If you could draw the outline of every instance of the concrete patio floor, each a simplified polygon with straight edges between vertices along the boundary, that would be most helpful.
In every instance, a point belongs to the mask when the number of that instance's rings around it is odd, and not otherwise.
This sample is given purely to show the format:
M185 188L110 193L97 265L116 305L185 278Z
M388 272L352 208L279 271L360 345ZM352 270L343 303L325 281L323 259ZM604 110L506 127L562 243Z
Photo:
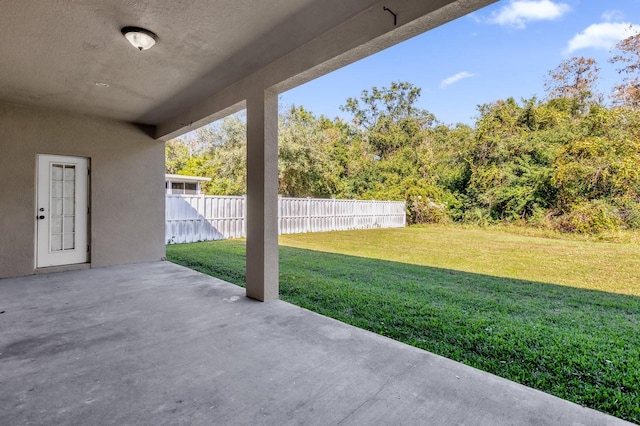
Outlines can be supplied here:
M342 323L280 301L261 303L244 298L244 289L167 262L159 262L0 280L0 425L339 425L615 425L628 423L461 364Z

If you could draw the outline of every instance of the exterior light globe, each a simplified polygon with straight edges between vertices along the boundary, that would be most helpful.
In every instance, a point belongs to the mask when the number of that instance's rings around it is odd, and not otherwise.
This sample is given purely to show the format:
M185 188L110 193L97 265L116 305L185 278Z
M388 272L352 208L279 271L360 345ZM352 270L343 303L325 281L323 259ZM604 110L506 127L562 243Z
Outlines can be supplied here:
M121 31L125 38L135 47L141 51L146 50L150 48L155 45L157 40L157 36L150 31L137 27L124 27Z

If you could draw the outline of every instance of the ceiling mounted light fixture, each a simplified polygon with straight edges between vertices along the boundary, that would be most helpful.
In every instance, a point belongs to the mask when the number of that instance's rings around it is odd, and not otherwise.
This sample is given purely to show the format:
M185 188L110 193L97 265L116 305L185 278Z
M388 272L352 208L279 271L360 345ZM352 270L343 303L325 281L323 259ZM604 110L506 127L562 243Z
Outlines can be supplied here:
M146 50L152 47L156 43L158 38L157 35L152 32L142 28L136 27L129 26L122 28L121 32L128 41L135 47L141 51Z

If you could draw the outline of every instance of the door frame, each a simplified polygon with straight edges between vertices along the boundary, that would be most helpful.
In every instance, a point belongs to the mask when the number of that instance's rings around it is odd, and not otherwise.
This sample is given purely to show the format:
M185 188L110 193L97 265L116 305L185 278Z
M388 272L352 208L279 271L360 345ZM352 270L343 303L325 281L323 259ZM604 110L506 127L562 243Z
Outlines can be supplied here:
M77 156L48 154L36 154L36 161L35 201L34 216L35 223L34 254L34 265L36 269L56 268L86 264L90 263L91 246L90 231L90 192L90 165L90 158ZM52 162L76 164L76 184L74 188L78 185L78 177L81 185L85 187L86 193L80 195L76 193L74 197L74 217L82 217L79 221L75 220L74 238L79 237L79 241L74 239L77 250L60 253L57 259L52 260L51 254L49 237L50 227L50 218L46 222L46 231L42 228L43 222L39 217L46 214L47 219L50 215L50 192L53 186L51 181L49 167ZM39 240L46 235L46 246L48 251L47 256L42 256L41 244L45 244ZM41 175L43 165L47 170L47 176ZM48 186L43 193L41 189L43 182ZM85 198L78 204L78 195ZM44 195L48 197L45 202L40 198ZM39 211L42 207L46 211Z

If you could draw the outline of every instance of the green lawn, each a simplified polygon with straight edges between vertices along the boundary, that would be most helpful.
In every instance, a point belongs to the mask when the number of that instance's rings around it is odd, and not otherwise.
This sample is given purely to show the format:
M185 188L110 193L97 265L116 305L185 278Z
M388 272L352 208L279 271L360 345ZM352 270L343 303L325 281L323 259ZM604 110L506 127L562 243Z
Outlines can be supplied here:
M281 236L280 259L281 298L328 316L427 350L601 411L635 422L640 423L640 255L639 244L596 242L567 238L535 237L505 231L435 227L309 234ZM240 285L244 285L245 246L241 240L167 246L167 255L170 260Z

